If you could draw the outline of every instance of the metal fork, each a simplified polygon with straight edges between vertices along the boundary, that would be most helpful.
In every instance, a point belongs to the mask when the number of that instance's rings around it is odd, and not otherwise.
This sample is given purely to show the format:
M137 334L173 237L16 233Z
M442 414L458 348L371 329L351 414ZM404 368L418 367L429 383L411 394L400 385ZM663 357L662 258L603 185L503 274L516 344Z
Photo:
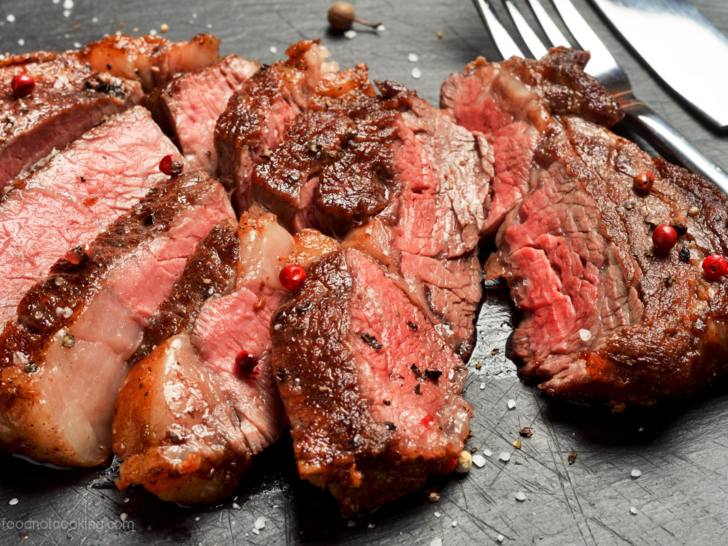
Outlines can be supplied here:
M590 51L591 59L585 71L594 76L619 103L626 114L623 122L653 145L659 152L689 170L705 177L728 195L728 175L704 155L648 106L634 96L629 77L569 0L552 0L565 24L581 49ZM514 56L526 57L497 18L488 0L473 0L477 7L499 51L504 59ZM516 27L533 56L538 59L549 51L525 20L514 0L503 0ZM539 0L527 0L552 45L572 47L545 10Z

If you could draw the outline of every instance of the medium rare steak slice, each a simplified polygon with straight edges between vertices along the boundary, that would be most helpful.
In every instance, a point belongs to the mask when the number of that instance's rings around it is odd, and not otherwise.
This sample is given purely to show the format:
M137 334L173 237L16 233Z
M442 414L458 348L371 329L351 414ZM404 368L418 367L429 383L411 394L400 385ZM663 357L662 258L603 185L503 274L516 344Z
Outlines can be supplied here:
M136 107L89 131L53 157L42 167L26 176L18 178L0 200L0 270L3 281L0 285L0 325L9 320L17 313L17 306L23 296L36 282L44 280L52 265L70 249L89 242L151 189L167 178L158 170L161 157L176 152L176 148L161 132L145 109Z
M40 52L7 57L0 61L0 108L3 114L3 123L0 138L0 192L23 170L29 168L53 151L61 148L98 124L106 117L123 111L138 103L142 97L142 91L138 82L119 78L107 74L93 71L89 65L79 60L76 52L60 53ZM35 79L35 88L30 96L18 98L12 93L11 81L17 74L28 74Z
M136 364L127 375L116 405L114 423L114 452L123 461L117 486L123 489L137 482L164 500L188 504L214 502L231 494L254 456L279 437L283 429L282 408L271 366L270 320L285 293L277 277L294 251L294 239L276 221L275 216L253 209L242 216L239 227L229 223L219 225L189 260L185 271L158 315L151 321L144 334L144 341L132 359ZM256 369L242 370L237 364L242 351L250 353L256 360Z
M337 98L315 96L311 100L312 108L289 122L276 149L254 168L250 194L255 202L276 213L281 222L295 232L307 227L320 228L324 233L349 240L351 247L359 244L374 257L387 252L390 272L402 275L409 285L411 294L436 327L460 355L467 355L473 347L475 314L481 295L481 275L475 251L485 222L484 204L492 175L492 153L487 141L456 125L447 114L433 108L414 93L393 82L378 82L382 95L369 96L369 83L358 93L354 91ZM378 231L376 250L366 233L369 229ZM374 217L378 222L376 227L367 227Z
M125 110L138 103L142 97L141 83L146 91L166 84L174 75L206 66L217 59L219 39L202 33L189 42L171 43L163 38L151 36L134 37L122 36L110 36L86 46L83 50L60 53L42 51L28 54L5 56L0 62L0 107L3 113L3 124L0 139L0 191L21 172L56 150L60 149L107 117ZM14 97L10 84L14 76L24 73L32 76L36 85L31 95L21 98Z
M214 144L214 131L218 119L225 109L229 99L260 67L259 63L243 59L235 55L228 55L219 61L198 70L178 76L164 88L157 90L145 98L145 106L152 111L154 119L176 142L192 167L202 169L213 175L217 172L217 156Z
M291 46L286 52L289 58L264 68L248 80L231 98L224 113L219 117L215 132L215 145L219 161L219 174L223 183L234 191L233 203L239 211L245 211L252 203L248 194L254 167L271 156L269 151L276 148L289 122L312 106L311 101L315 94L327 99L347 94L352 91L371 92L365 65L358 65L353 69L338 72L338 63L325 61L331 53L317 41L305 40Z
M467 373L458 357L445 344L421 312L382 267L357 250L350 249L330 254L311 267L303 287L285 302L275 316L272 329L274 371L291 426L295 452L300 476L316 485L329 488L347 514L387 503L423 485L429 473L450 472L469 432L470 406L460 395Z
M125 362L142 343L143 328L158 309L183 271L187 258L217 222L233 215L223 187L200 172L171 179L119 218L92 242L86 258L78 266L62 259L52 269L47 281L38 283L27 292L19 306L17 318L5 323L0 339L0 444L8 450L58 465L93 466L106 462L111 454L111 425L114 402L126 370Z
M710 182L642 152L638 147L598 125L576 117L566 117L540 142L532 169L534 188L506 218L497 236L498 252L487 261L488 277L503 276L507 278L516 303L525 313L513 337L513 352L526 362L521 374L542 378L541 388L550 394L572 400L605 402L618 411L629 405L652 405L659 397L686 395L704 387L725 372L728 355L728 293L726 281L706 278L700 265L708 254L728 254L728 200ZM652 243L652 229L663 224L675 226L681 235L675 248L667 252L657 250ZM640 193L633 188L635 175L648 170L655 174L655 184L650 192Z
M441 107L449 111L458 123L476 134L485 135L493 145L495 174L486 203L488 214L485 233L493 235L505 216L529 190L531 182L530 171L536 147L551 125L559 122L559 116L575 115L610 128L624 116L619 106L597 81L583 71L590 57L588 52L564 48L555 48L540 60L536 61L514 57L499 63L487 63L482 57L470 63L462 73L455 73L445 80L441 89Z

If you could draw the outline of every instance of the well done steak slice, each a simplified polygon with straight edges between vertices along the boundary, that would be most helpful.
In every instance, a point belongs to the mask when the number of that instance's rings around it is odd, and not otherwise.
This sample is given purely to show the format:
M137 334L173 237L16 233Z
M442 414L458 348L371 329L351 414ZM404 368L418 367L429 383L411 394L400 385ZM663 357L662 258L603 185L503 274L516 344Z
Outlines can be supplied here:
M176 152L176 148L154 123L146 109L136 107L87 132L49 160L44 166L25 176L18 178L0 200L0 270L3 281L0 285L0 325L16 315L18 304L23 296L36 282L45 280L51 266L69 250L92 240L105 228L166 177L159 170L159 161L164 156Z
M311 267L303 287L284 302L274 318L272 328L273 368L291 426L299 476L321 487L328 487L348 514L387 503L423 485L429 473L451 472L453 458L459 454L469 431L470 406L460 395L467 373L456 356L406 294L379 265L357 250L349 249L327 255Z
M27 455L37 460L61 465L90 467L106 462L111 454L111 425L114 402L126 370L125 362L137 349L142 340L144 326L157 311L184 269L187 258L215 224L233 214L224 189L201 172L171 179L120 217L91 243L92 257L76 266L63 259L52 268L48 280L36 284L25 295L18 308L17 318L6 322L0 335L0 445L10 451Z
M253 456L278 439L284 428L282 409L271 366L270 320L285 293L277 277L294 252L294 239L276 221L275 216L256 209L242 215L239 227L229 223L219 225L189 259L184 273L144 333L144 340L131 362L139 362L128 372L115 408L114 427L114 453L123 460L117 484L122 490L137 482L163 500L189 504L214 502L232 494ZM243 349L258 358L255 373L242 373L236 366L236 359Z
M469 64L463 73L454 73L444 81L441 90L441 106L452 114L457 123L475 133L484 135L492 143L495 174L486 203L488 215L485 231L487 235L493 235L507 214L531 188L530 170L536 148L540 140L554 123L558 124L560 116L573 115L610 127L622 119L624 114L613 98L606 92L599 82L583 71L590 57L588 52L564 48L554 48L539 61L514 57L499 63L487 63L482 57Z
M240 58L236 55L228 55L222 59L206 67L178 76L165 87L157 90L145 98L145 106L151 110L155 121L174 139L189 162L191 167L203 169L214 176L217 171L217 156L214 144L214 131L218 119L225 109L229 99L260 67L259 63Z

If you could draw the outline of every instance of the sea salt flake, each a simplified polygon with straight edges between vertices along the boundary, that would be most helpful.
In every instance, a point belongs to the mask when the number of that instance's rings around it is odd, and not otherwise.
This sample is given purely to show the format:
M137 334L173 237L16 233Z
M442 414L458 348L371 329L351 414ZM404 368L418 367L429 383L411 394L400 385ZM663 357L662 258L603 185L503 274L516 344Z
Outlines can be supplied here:
M434 515L434 516L438 518L442 515L438 512L435 512Z
M9 501L9 505L12 506L17 505L19 501L17 498L14 498Z
M277 47L273 46L272 45L269 49L270 53L274 54L277 53Z
M484 455L487 457L491 457L492 455L492 451L488 449L485 449L484 451Z
M232 503L232 508L236 510L240 510L241 508L241 506L240 505L236 503Z
M8 22L12 23L16 20L14 15L12 14L8 14L6 18Z
M482 468L485 465L486 461L484 457L480 455L477 454L472 456L472 463L476 465L478 468Z
M590 340L592 336L590 331L585 329L580 329L579 331L579 335L582 341L586 342Z
M350 30L352 29L345 31L344 36L348 39L353 39L357 36L357 32L354 30Z
M384 32L386 29L385 25L381 24L376 27L376 30L380 32Z
M503 543L505 538L504 536L499 534L496 539L499 543Z
M510 460L511 456L511 454L507 452L502 452L499 457L500 461L504 462L508 462Z
M455 520L452 521L452 525L453 529L455 527L457 527L457 521Z
M430 546L442 546L443 544L442 539L438 537L436 537L430 542Z
M633 515L637 515L637 509L634 507L630 507L630 513Z
M374 523L370 523L369 525L368 523L368 528L372 529L376 526L375 525Z
M512 410L516 408L516 401L512 399L510 399L509 401L508 399L507 405L509 410Z
M254 523L254 528L260 530L264 529L266 525L267 521L264 517L260 516Z
M486 385L485 383L481 383L480 385L480 389L483 390L485 390Z
M526 496L522 491L521 493L520 491L516 493L515 497L518 502L523 502L526 500Z
M637 469L633 469L631 473L631 477L635 479L638 478L642 475L642 473L641 471Z
M74 1L72 0L64 0L63 7L65 9L69 10L73 8L74 6Z
M414 53L410 53L408 56L408 61L414 63L418 61L418 55Z
M253 534L257 535L260 534L260 531L256 529L254 529L252 530Z
M125 498L123 502L126 503L127 503L131 500L129 498Z
M414 68L411 73L411 75L414 79L418 79L421 77L422 73L420 69L416 68Z
M28 357L24 354L18 351L17 351L13 353L13 364L17 366L19 366L24 365L28 363Z

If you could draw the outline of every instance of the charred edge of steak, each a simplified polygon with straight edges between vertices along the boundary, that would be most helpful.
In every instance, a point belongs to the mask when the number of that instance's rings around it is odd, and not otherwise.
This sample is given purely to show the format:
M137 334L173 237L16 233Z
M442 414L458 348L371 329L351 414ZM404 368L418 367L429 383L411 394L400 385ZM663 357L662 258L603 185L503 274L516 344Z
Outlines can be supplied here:
M133 365L147 357L155 347L173 335L190 332L204 303L208 298L227 294L232 290L236 277L236 267L240 254L240 244L237 234L237 227L233 219L226 219L217 224L188 259L183 274L175 284L170 295L162 304L156 316L151 319L145 330L142 343L128 361L129 365Z
M0 367L6 367L40 360L43 352L55 332L71 324L75 316L96 293L96 286L116 262L146 242L171 228L180 211L201 201L215 185L205 173L197 172L171 178L165 186L154 189L128 212L119 218L91 243L94 255L76 266L61 258L50 271L47 281L36 284L25 296L18 307L18 320L7 323L0 337ZM61 256L69 249L58 249Z

